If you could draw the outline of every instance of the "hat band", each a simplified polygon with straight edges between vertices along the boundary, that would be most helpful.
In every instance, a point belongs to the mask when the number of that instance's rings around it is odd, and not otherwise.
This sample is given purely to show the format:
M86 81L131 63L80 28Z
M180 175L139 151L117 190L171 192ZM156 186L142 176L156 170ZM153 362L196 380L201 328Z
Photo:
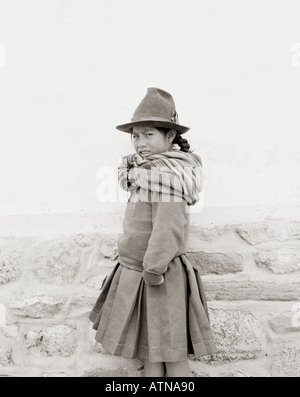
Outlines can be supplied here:
M173 119L161 117L157 118L159 117L146 116L142 116L144 117L133 118L132 117L131 122L148 121L158 121L173 122L175 122L171 120Z

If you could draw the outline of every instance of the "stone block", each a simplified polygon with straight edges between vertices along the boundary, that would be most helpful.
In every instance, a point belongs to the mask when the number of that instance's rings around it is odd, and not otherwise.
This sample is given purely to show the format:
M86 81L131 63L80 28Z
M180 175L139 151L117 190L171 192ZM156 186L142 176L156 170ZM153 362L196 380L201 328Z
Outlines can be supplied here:
M243 270L243 256L239 254L232 252L221 253L217 252L208 253L206 252L201 251L197 252L188 252L187 256L191 263L195 266L200 270L201 274L222 274L235 273L239 272Z
M15 252L7 252L1 251L0 254L0 284L5 284L12 281L19 279L22 274L22 271L20 263L20 259L21 255L19 253Z
M237 371L227 374L226 378L227 377L253 377L251 376L250 376L240 371Z
M33 250L32 256L33 266L33 270L36 276L43 282L52 284L71 283L73 280L79 268L79 259L76 251L68 241L56 240L46 240L36 244Z
M261 243L272 240L285 241L290 237L287 225L284 220L265 220L265 221L249 223L244 223L236 226L236 232L244 239L249 243L253 245L256 244Z
M208 364L219 364L241 360L252 359L258 358L266 355L267 345L267 340L266 335L260 323L249 311L243 310L229 309L225 310L221 309L214 309L210 311L210 322L217 347L217 353L210 356L205 356L197 360L199 360Z
M0 332L5 336L9 338L16 338L18 334L18 328L17 326L13 324L8 324L10 325L0 326Z
M109 259L105 258L104 259L102 255L98 256L99 252L98 252L93 255L91 260L91 264L89 268L82 274L81 279L81 283L91 288L100 289L102 285L104 279L107 275L111 273L116 263L114 263Z
M117 241L118 237L114 235L105 235L100 244L100 251L103 256L112 260L116 260L118 256L118 250Z
M262 300L277 301L296 301L300 300L300 281L291 279L287 280L271 280L267 281L263 280L220 280L222 279L214 280L208 280L203 277L203 282L207 299L208 300L225 300L229 301L244 300L254 300L258 301Z
M42 377L67 377L70 375L65 374L67 373L61 372L54 372L52 373L44 373L43 372Z
M98 238L98 234L96 233L79 233L73 236L72 237L72 241L78 245L83 248L92 246L97 238Z
M35 354L40 354L50 356L62 356L67 357L72 355L75 351L78 343L74 329L69 326L61 324L61 325L50 326L44 329L38 331L34 330L30 331L26 334L26 344L28 349L30 353Z
M72 300L70 308L71 312L72 312L79 309L86 308L90 308L91 311L93 309L92 308L96 301L99 295L99 292L95 291L94 290L92 294L91 291L84 291L78 290L78 292L77 292Z
M10 306L13 313L22 316L36 318L40 318L45 317L52 316L58 312L61 308L64 302L64 299L51 296L41 295L35 296L20 296L16 297L11 301Z
M258 251L253 254L255 262L258 266L268 269L277 274L282 274L294 272L300 270L300 249L291 248L287 247L280 248L266 249Z
M13 364L12 352L12 348L11 347L6 340L1 334L0 337L0 366L8 366Z
M95 368L97 369L93 369L85 371L84 372L81 376L82 377L100 377L98 378L105 377L128 377L128 372L126 369L122 368L111 369L103 368Z
M299 344L289 343L282 343L280 347L280 351L274 356L271 367L271 377L291 377L300 378L300 349Z
M198 226L194 225L190 225L190 238L208 242L213 242L213 241L232 229L230 225L223 226L205 227Z
M106 276L107 275L102 274L94 275L90 275L86 274L82 276L81 281L84 284L89 287L96 289L100 289Z
M300 321L298 320L297 322L297 317L299 318L299 315L293 311L285 311L287 312L273 314L269 315L268 320L270 326L273 331L279 334L282 334L288 332L299 332L300 330ZM300 307L299 305L299 309L300 311ZM300 333L299 336L300 338Z
M294 222L289 222L287 225L289 235L291 239L300 239L300 222L298 221L292 221Z

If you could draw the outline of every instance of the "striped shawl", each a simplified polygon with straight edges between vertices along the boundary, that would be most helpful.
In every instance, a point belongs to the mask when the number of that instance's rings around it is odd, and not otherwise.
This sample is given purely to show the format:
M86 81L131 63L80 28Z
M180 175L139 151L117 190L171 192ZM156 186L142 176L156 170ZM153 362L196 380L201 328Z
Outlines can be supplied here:
M189 153L178 150L152 155L146 158L141 157L138 153L122 157L118 167L118 178L120 186L126 191L132 192L138 188L142 188L152 192L167 195L170 197L178 197L185 200L190 205L195 205L199 200L199 194L203 188L204 175L201 158L196 154L189 152Z

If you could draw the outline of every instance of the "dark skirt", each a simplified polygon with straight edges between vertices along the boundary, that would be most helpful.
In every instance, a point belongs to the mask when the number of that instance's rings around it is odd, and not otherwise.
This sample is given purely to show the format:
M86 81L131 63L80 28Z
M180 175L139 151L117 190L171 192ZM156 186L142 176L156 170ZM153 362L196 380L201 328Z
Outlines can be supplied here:
M215 353L216 349L212 331L210 327L208 311L205 295L199 272L196 268L192 266L184 254L173 259L164 275L165 281L161 286L148 286L143 280L141 272L127 268L118 263L104 282L98 299L89 317L93 324L93 328L97 331L95 337L105 350L114 355L129 358L141 358L153 362L172 362L185 360L188 354L193 354L198 357Z

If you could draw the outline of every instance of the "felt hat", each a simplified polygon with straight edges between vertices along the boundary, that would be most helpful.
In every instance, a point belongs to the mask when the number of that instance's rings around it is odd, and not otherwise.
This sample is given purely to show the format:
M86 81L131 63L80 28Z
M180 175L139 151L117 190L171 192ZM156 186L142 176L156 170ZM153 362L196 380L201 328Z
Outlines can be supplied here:
M121 131L132 133L132 128L136 126L150 126L174 129L181 134L187 132L190 128L180 125L179 123L174 101L171 94L161 89L153 87L147 88L147 93L135 111L130 123L119 125L116 128Z

